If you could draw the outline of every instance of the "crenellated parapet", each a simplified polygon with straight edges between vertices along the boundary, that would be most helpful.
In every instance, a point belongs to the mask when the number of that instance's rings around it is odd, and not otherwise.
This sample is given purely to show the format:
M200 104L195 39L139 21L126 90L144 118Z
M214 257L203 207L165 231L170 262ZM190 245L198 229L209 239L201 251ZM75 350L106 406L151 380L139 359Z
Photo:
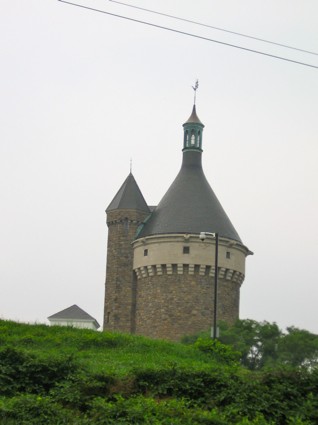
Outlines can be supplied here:
M210 266L203 264L173 264L169 263L167 264L159 264L143 266L135 269L134 270L138 279L146 278L150 277L168 275L182 275L186 274L194 276L204 276L215 277L215 266ZM244 274L238 271L231 268L218 267L218 279L228 281L241 285L243 283L245 276Z

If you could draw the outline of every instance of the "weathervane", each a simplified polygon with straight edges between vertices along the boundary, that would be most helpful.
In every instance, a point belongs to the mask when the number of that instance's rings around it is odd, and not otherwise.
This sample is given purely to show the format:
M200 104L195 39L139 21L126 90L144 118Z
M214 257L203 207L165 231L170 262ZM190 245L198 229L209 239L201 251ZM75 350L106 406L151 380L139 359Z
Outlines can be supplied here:
M192 86L192 87L194 91L194 106L196 103L196 92L199 86L199 82L198 79L197 79L194 86Z

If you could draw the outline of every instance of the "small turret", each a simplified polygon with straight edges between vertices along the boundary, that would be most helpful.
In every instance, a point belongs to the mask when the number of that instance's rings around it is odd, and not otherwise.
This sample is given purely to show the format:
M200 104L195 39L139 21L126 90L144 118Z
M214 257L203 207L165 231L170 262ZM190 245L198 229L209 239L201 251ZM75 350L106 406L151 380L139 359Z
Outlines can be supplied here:
M150 213L149 208L131 172L130 173L107 208L106 210L107 216L108 236L107 261L105 291L104 324L104 330L114 330L124 332L134 332L135 287L134 283L133 260L133 253L131 244L135 236L137 229Z
M184 129L184 142L183 151L198 150L202 152L202 135L204 126L198 117L196 113L196 108L195 104L194 104L191 116L189 118L183 125Z

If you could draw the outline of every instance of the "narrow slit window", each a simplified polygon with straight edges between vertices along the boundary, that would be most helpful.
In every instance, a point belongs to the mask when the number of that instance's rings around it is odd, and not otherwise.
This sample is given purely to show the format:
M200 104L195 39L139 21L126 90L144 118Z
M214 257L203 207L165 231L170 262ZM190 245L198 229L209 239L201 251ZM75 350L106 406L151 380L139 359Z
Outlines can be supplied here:
M193 130L192 129L191 136L191 145L195 145L195 135Z
M201 137L200 132L199 130L197 137L197 147L200 147L200 139Z
M148 256L148 249L144 249L144 256Z
M231 254L228 250L226 253L226 258L229 259L231 258Z

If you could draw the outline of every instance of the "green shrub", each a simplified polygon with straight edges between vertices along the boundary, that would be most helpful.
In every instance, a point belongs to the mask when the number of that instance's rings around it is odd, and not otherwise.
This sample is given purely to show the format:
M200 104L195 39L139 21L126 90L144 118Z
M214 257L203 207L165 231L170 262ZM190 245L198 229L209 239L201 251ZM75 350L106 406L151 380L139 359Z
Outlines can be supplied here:
M71 412L63 408L49 398L33 395L25 394L27 395L22 395L9 399L1 399L0 404L0 412L1 424L37 425L46 425L50 424L59 425L67 425L80 423L74 418L74 412Z
M264 373L250 373L235 383L233 380L231 387L224 387L215 400L217 405L229 420L242 420L246 418L253 421L258 415L262 415L266 420L275 424L281 424L286 425L290 421L298 420L314 424L318 423L318 402L317 379L314 373L309 373L306 371L273 371Z
M110 396L112 387L116 384L116 380L113 376L104 374L88 374L84 372L82 374L72 377L66 381L57 384L50 392L50 396L56 401L67 407L78 409L83 411L87 409L87 404L91 402L94 398L99 397L106 398Z
M208 403L213 405L213 401L228 389L232 388L237 379L236 375L220 370L213 372L192 370L176 367L162 369L148 369L138 370L134 371L136 389L138 393L145 394L149 394L161 397L176 397L191 400L196 403Z
M92 403L90 411L86 414L87 424L92 423L100 425L144 425L197 425L201 424L212 425L229 425L216 411L204 411L198 408L191 407L189 403L183 400L170 400L158 401L152 398L148 398L140 396L127 399L119 396L115 400L110 402L100 398L95 399Z
M6 347L0 351L0 394L5 395L13 395L18 392L39 393L47 392L57 383L66 379L76 371L78 367L72 356L50 356L48 357L40 356L10 347Z
M210 355L218 361L226 363L231 365L238 364L240 360L241 355L238 351L234 351L230 346L220 343L217 339L199 337L194 344L194 347Z

